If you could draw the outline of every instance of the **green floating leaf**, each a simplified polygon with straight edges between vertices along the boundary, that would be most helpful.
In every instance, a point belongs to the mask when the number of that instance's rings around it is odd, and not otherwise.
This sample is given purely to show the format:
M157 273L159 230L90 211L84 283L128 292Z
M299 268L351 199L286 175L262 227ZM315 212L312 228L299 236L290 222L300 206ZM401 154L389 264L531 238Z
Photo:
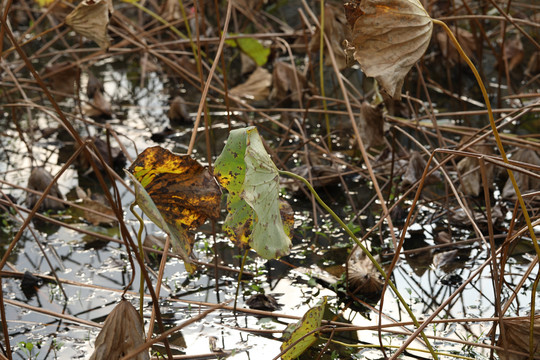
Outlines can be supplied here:
M290 360L295 359L299 356L317 340L317 332L307 335L307 334L321 326L321 323L327 302L327 298L325 296L322 301L316 306L307 311L299 322L293 325L289 330L289 327L286 331L291 330L292 332L289 337L281 346L282 351L296 342L286 353L282 355L282 360Z
M285 214L289 211L283 210L289 205L281 205L279 195L279 174L277 168L264 148L260 135L255 127L251 127L231 131L226 145L222 153L215 162L214 173L219 183L229 191L227 203L227 209L229 213L224 224L224 230L234 242L240 245L249 245L261 256L268 259L277 258L288 254L291 246L289 235L293 220L291 216L282 216L287 219L284 224L280 210Z
M241 50L249 56L255 61L258 66L262 66L265 65L271 52L269 48L264 47L257 39L253 38L238 38L237 42Z
M263 66L266 64L271 51L270 49L262 45L257 39L250 37L244 37L246 38L229 39L225 40L226 44L232 47L238 46L242 51L255 61L258 66ZM234 34L228 34L231 35L236 35Z

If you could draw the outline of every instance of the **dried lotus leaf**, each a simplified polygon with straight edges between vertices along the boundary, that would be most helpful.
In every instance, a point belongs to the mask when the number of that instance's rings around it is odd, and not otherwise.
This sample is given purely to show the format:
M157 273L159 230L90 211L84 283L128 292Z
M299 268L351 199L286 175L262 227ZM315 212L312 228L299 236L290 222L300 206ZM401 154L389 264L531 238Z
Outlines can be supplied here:
M329 41L331 49L334 55L338 69L341 70L345 69L348 65L346 52L344 51L343 44L345 40L350 38L350 30L343 8L330 4L325 4L324 13L324 32ZM309 52L315 52L320 50L320 29L317 29L313 35L308 45ZM324 65L328 66L332 66L332 61L329 55L329 50L325 44L324 53Z
M248 78L245 82L236 86L230 90L230 94L249 100L257 101L264 100L268 97L270 93L270 89L272 82L272 76L269 71L259 66Z
M532 173L536 173L538 176L533 176L519 172L514 172L515 180L522 194L525 194L536 191L540 188L540 175L538 171L530 170ZM537 168L540 167L540 157L539 153L531 149L523 148L525 149L520 149L513 154L511 160L517 161L532 165ZM516 194L510 179L508 179L503 188L502 193L502 199L512 200L516 199Z
M89 360L116 360L121 358L137 347L145 342L144 331L138 312L129 301L123 299L112 311L107 317L101 331L97 337L95 343L95 349ZM131 358L135 360L150 360L148 352L144 351Z
M66 16L65 23L71 27L80 35L81 35L96 42L102 50L108 50L110 43L107 37L107 27L109 23L109 13L111 6L108 0L84 0L69 14Z
M525 360L530 359L528 355L520 355L511 351L521 352L529 355L530 326L531 325L530 318L503 318L502 321L504 328L504 334L500 334L496 345L506 350L497 350L501 358L505 360ZM534 316L533 337L534 358L540 357L540 315Z
M372 303L377 303L382 294L384 280L378 270L367 255L358 247L356 247L351 254L347 262L347 277L348 291L357 296L361 296L365 301Z
M372 147L381 146L385 144L384 137L384 122L382 110L382 107L376 106L372 106L369 102L364 101L361 106L360 114L358 123L363 144L364 144L367 150Z
M353 0L345 3L346 15L347 19L352 28L352 44L355 48L354 56L367 76L374 77L387 92L395 99L400 99L401 90L405 77L415 63L422 57L430 42L433 26L432 20L423 7L419 0Z
M54 178L48 171L43 168L38 167L33 169L29 177L27 187L32 190L42 192L53 182ZM40 211L52 210L56 211L66 209L63 203L46 197L39 208ZM41 197L41 195L29 192L25 201L26 205L30 209L34 207ZM54 183L48 193L48 195L62 199L63 199L63 196L59 189L58 185Z

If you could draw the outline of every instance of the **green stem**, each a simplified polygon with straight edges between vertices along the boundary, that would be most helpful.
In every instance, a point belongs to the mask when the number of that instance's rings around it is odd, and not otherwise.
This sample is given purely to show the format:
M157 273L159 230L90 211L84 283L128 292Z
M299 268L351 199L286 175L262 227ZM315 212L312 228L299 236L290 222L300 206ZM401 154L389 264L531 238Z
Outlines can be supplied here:
M238 278L237 286L236 291L234 304L233 309L233 313L236 314L237 302L238 297L241 284L242 277L248 253L249 253L249 248L247 248L242 259L242 261Z
M140 266L141 273L140 280L140 307L139 311L141 319L144 323L143 313L144 289L144 278L143 274L144 258L144 252L142 242L142 235L144 228L144 222L138 213L136 213L134 208L137 203L132 203L130 207L131 213L136 217L140 224L140 226L137 235L138 244L139 248Z
M191 27L188 20L187 19L187 15L184 6L183 1L179 0L178 2L179 4L180 10L184 20L184 24L186 27L186 29L194 57L197 64L197 68L199 73L199 76L202 77L202 74L200 73L202 68L201 63L201 58L202 57L198 56L199 50L199 49L195 43L191 32ZM201 55L206 56L201 49ZM222 35L225 36L225 34Z
M482 93L486 106L490 123L497 146L501 154L502 159L506 164L510 164L506 154L495 122L491 105L487 92L479 73L473 63L465 53L450 29L444 22L432 18L433 23L440 25L445 30L461 56L466 62L473 72ZM520 191L512 171L508 167L507 171L515 191L532 239L535 250L538 256L540 257L540 246L536 238L534 231L527 209Z
M499 133L496 126L489 98L485 87L479 73L474 65L464 51L448 26L443 22L438 20L432 19L433 23L442 26L446 32L461 56L465 61L473 72L482 93L487 109L490 123L496 143L504 163L509 164ZM538 242L524 201L512 171L509 167L507 170L508 174L514 189L532 240L537 256L540 257L540 246ZM535 312L533 307L530 313L530 349L529 347L530 354L534 354L534 341L533 337L534 331L534 318ZM531 297L531 304L535 303L536 292L532 290Z
M185 24L188 34L187 36L180 31L179 29L172 25L166 20L156 13L140 4L135 0L122 0L123 2L128 3L136 7L149 15L164 25L165 25L175 34L182 39L190 41L190 45L195 59L197 63L197 68L200 69L200 60L202 55L202 57L206 58L206 54L202 51L200 56L198 56L197 46L195 44L191 35L191 31L189 23L187 20L187 17L182 1L179 1L180 7L181 12L184 19Z
M388 275L369 251L360 241L349 228L333 210L320 198L318 194L309 182L304 178L296 174L286 171L282 171L278 171L280 175L287 176L298 180L304 183L320 205L325 209L363 251L386 281L408 313L415 326L420 327L419 323L415 316L403 297L402 297L394 283L390 280ZM422 330L421 335L434 359L438 359L437 355L423 331Z
M330 123L326 98L325 96L324 73L324 31L325 23L324 19L325 17L324 0L321 0L320 3L321 8L320 9L320 44L319 71L321 94L323 107L323 111L325 118L328 148L330 152L332 148L330 132ZM333 51L330 48L329 51Z
M142 11L146 13L164 25L168 26L171 31L181 38L185 40L190 40L190 39L174 26L172 25L166 20L160 16L156 13L145 7L139 4L137 1L133 0L122 0L123 2L128 3L136 7Z

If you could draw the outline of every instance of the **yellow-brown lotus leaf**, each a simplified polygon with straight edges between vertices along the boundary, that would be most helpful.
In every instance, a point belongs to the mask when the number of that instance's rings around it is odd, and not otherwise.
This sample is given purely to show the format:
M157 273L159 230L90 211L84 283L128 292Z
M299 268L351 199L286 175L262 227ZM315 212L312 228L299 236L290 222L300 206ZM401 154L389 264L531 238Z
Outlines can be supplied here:
M139 315L135 308L127 300L123 299L112 311L107 317L101 331L97 337L95 343L95 349L89 360L116 360L122 358L137 347L145 342L144 331ZM130 359L139 360L149 360L149 356L148 351L144 351Z
M213 176L201 165L189 155L178 155L158 146L148 148L140 154L131 166L129 170L141 184L154 202L166 222L183 226L187 229L197 228L205 222L207 218L218 219L220 214L221 191Z
M411 68L422 56L429 45L433 27L432 20L418 0L350 0L345 6L347 19L352 28L352 44L355 48L354 56L367 76L374 77L387 92L395 99L399 99L404 79Z
M270 89L272 82L272 76L269 71L259 66L248 78L245 82L236 86L230 90L231 94L248 100L252 100L257 101L266 99L270 93Z
M69 14L67 15L65 20L66 24L73 28L78 34L83 36L96 42L102 50L106 50L110 47L110 43L107 37L107 27L109 23L109 13L111 6L108 0L84 0Z
M504 333L500 334L496 345L503 348L507 351L501 350L497 350L501 359L508 360L525 360L529 359L529 355L519 355L510 351L515 351L527 354L530 352L529 348L530 324L531 326L530 317L525 318L503 318L502 321L504 328ZM533 352L534 358L540 357L540 315L536 315L534 318L533 335Z

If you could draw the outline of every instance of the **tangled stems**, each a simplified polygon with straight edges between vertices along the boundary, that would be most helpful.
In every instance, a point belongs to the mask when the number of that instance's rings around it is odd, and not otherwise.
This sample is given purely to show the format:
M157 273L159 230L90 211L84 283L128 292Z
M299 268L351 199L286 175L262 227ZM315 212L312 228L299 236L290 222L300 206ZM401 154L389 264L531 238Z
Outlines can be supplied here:
M296 174L286 171L278 170L280 175L291 177L304 183L305 185L314 196L318 203L331 215L367 256L386 281L408 313L417 329L420 325L404 298L402 297L394 283L390 280L388 275L369 251L360 241L349 228L341 219L319 196L315 190L306 179ZM437 354L432 347L426 335L422 330L421 335L433 358L434 359L438 359Z
M501 154L503 160L506 164L510 164L501 141L500 136L495 123L492 109L486 89L476 68L464 51L448 26L443 22L432 18L433 23L442 26L455 46L461 56L465 61L473 72L482 93L487 110L490 123L497 146ZM534 231L527 209L520 191L512 171L508 167L507 171L512 184L515 191L532 239L535 250L538 256L540 256L540 246L536 238Z
M480 76L476 68L464 51L448 26L440 20L432 19L433 23L441 26L446 32L462 58L463 58L473 72L482 93L487 110L490 123L494 137L504 163L509 164L502 142L495 123L492 109L486 89ZM507 170L508 174L514 189L532 240L537 256L540 257L540 249L528 212L524 201L512 171L509 167ZM534 352L534 335L535 296L538 284L538 279L535 280L531 295L530 329L529 338L529 350L532 355Z

